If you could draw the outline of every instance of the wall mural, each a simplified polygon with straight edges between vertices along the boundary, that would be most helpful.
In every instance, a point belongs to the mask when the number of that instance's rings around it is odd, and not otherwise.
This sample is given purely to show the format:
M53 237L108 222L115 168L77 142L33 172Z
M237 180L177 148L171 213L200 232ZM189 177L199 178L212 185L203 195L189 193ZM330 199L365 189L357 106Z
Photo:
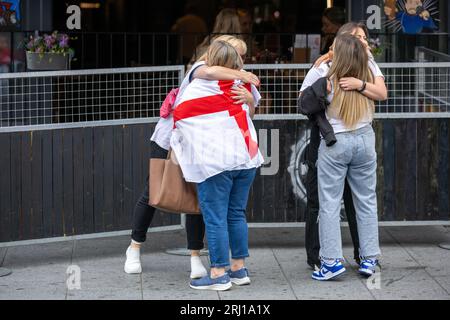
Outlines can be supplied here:
M308 145L310 138L310 130L304 130L301 134L296 144L291 147L291 155L288 170L291 180L293 188L293 192L298 199L299 199L306 205L307 200L306 193L306 188L305 184L306 176L308 169L307 165L303 163L304 155L305 157L306 146Z
M16 29L20 28L21 20L20 0L0 0L0 30L5 29Z
M386 27L394 32L398 32L401 31L406 34L417 34L426 31L433 31L438 29L436 22L440 22L439 17L438 0L384 0L384 11L387 17Z
M306 186L306 182L308 170L308 166L304 162L306 148L310 141L310 129L305 129L307 130L302 130L297 138L297 143L291 146L291 153L289 163L287 170L290 176L292 185L293 187L292 191L297 199L299 199L306 209L307 201ZM346 220L344 203L342 200L341 209L341 219Z

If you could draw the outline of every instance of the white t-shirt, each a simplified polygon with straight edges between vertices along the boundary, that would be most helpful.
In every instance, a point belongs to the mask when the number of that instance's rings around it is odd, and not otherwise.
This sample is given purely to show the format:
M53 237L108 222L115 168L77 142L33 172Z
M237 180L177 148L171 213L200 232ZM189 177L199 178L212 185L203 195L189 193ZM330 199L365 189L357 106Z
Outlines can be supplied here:
M330 69L331 64L323 63L317 68L314 67L309 71L304 80L300 92L305 90L312 85L321 78L326 77ZM372 122L372 118L363 119L357 124L355 128L351 129L346 127L341 119L334 118L330 116L327 111L327 118L333 128L335 134L359 129L368 125ZM384 77L384 76L379 67L373 59L369 59L369 67L373 73L374 77ZM334 95L333 87L331 92L327 97L330 104Z
M170 140L174 124L173 119L173 115L172 113L166 118L160 118L156 126L153 134L150 140L155 142L162 148L166 150L170 150ZM191 79L193 73L197 68L206 64L205 60L195 63L185 77L180 85L178 94L174 104L173 109L177 107L184 92L187 87L193 79ZM251 88L255 103L255 106L258 106L261 99L261 96L257 89L252 84Z

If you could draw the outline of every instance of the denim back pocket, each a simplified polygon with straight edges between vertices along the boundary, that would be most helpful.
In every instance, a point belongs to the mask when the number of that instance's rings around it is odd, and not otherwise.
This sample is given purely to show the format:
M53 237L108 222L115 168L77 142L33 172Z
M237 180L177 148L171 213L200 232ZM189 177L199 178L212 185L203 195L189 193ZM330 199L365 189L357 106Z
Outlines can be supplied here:
M375 139L375 134L373 130L363 135L363 139L365 154L369 160L377 157Z
M339 139L338 137L338 141L332 146L328 147L323 139L321 142L319 152L321 152L326 155L333 159L338 160L343 160L345 156L346 149L345 146L345 139Z

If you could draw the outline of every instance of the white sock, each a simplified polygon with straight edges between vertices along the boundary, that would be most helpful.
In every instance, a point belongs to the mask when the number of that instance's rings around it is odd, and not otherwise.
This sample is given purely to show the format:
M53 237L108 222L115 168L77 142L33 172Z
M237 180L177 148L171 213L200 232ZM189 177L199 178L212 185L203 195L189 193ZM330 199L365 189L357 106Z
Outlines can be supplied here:
M137 242L133 240L132 239L131 243L136 245L140 246L143 244L138 242Z
M338 262L340 262L335 260L337 259L334 259L322 258L322 261L328 266L332 266Z
M191 259L191 274L197 276L203 276L208 273L207 272L199 256L192 256Z

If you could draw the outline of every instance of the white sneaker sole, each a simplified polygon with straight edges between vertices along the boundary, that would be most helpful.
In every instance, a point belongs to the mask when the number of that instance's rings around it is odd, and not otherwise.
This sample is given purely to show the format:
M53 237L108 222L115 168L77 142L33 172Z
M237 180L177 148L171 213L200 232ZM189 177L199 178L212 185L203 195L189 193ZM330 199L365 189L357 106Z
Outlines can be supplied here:
M130 268L126 266L124 268L125 273L130 274L141 274L142 272L142 268L140 265L137 269L135 268Z
M360 269L358 270L360 274L364 276L369 277L373 276L375 273L375 271L363 269Z
M207 286L194 286L190 284L190 286L192 289L201 290L207 290L222 291L226 291L232 288L232 283L230 282L226 284L218 284Z
M241 279L237 278L231 278L231 282L236 285L238 286L242 286L251 284L251 281L249 277L246 277Z
M344 268L335 273L329 273L324 277L316 277L313 273L312 278L319 281L325 281L333 279L341 275L346 272L346 269Z

